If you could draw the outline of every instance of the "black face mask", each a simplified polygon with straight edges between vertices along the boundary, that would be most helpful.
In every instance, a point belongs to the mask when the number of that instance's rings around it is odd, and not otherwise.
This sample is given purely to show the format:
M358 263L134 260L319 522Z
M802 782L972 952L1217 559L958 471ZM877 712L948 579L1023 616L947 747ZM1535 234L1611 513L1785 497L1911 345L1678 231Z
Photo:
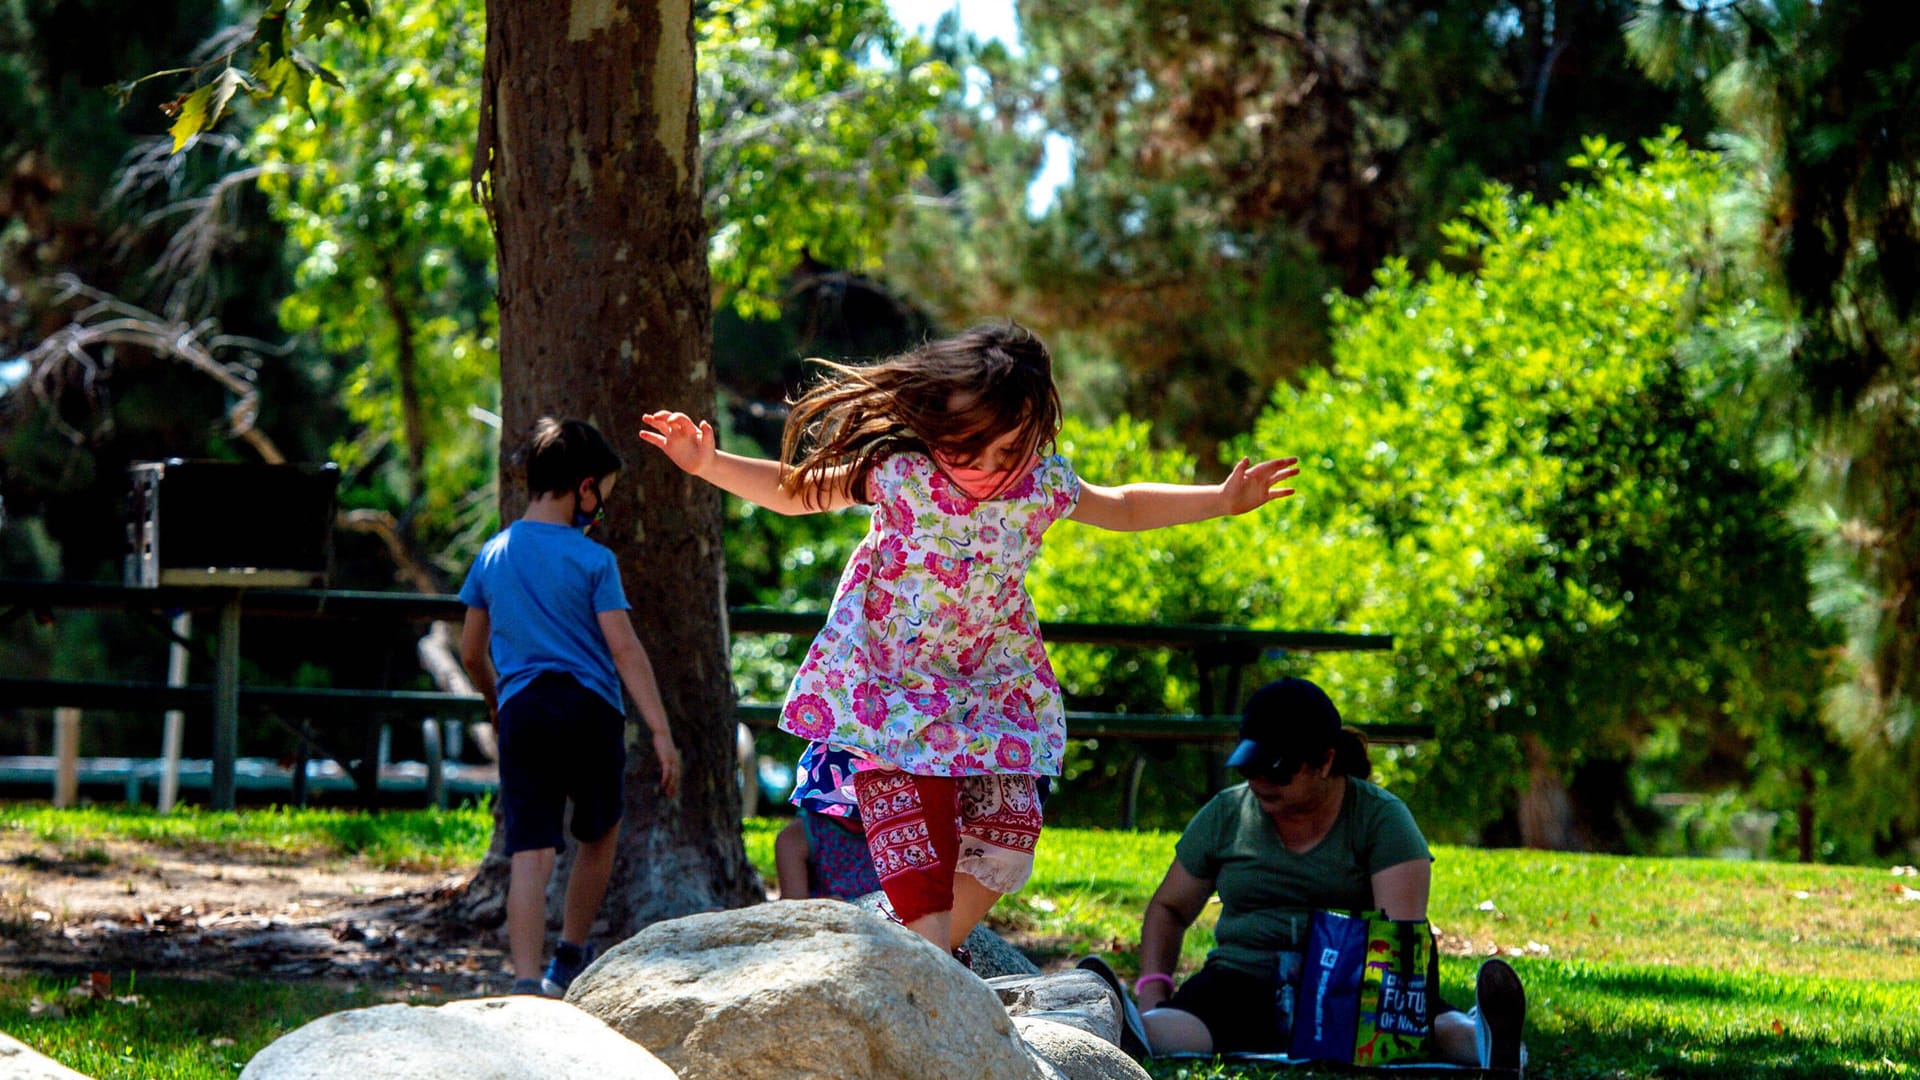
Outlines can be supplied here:
M581 496L576 495L576 509L573 516L573 527L579 529L585 534L590 535L594 528L604 520L604 500L600 493L597 478L586 480L586 489L592 493L595 503L595 508L591 513L583 510Z

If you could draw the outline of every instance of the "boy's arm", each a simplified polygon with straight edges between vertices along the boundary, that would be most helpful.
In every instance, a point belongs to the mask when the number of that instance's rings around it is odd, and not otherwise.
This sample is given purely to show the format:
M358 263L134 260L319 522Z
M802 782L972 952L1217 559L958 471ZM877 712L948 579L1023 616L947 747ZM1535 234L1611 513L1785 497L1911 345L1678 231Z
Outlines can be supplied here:
M653 430L640 430L639 438L663 450L678 467L736 496L783 515L796 515L844 508L855 503L850 495L835 491L825 492L819 505L810 504L780 484L785 472L779 462L718 451L716 435L707 420L695 421L681 412L656 411L641 418Z
M662 794L670 798L677 793L681 770L681 758L672 737L666 713L648 655L633 629L630 617L624 609L597 612L597 618L619 674L652 734L652 746L660 761Z
M468 606L463 626L460 649L461 661L474 687L485 699L490 715L497 713L495 672L490 660L490 618L488 610Z
M1295 493L1292 488L1275 488L1277 484L1298 474L1297 458L1274 459L1255 464L1242 457L1228 477L1218 485L1190 485L1159 483L1138 483L1109 488L1081 481L1081 495L1069 519L1085 524L1116 531L1137 531L1200 521L1215 517L1241 514Z

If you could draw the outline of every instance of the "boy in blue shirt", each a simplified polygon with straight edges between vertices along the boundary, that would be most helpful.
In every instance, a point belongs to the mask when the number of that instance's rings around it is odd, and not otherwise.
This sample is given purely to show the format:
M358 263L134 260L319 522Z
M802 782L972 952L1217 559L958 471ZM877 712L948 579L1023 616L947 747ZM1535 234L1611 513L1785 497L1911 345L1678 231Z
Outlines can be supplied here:
M610 880L623 801L625 726L621 681L637 703L661 766L661 795L670 799L677 790L681 764L647 653L633 629L615 555L585 535L602 516L604 495L612 488L623 462L601 433L582 420L537 420L522 459L531 500L522 517L484 544L459 595L468 608L462 634L461 661L498 721L501 798L511 870L507 906L508 935L515 975L512 993L560 996L594 955L586 941ZM561 844L564 804L570 797L574 805L570 828L579 845L568 881L561 938L542 978L539 962L545 934L545 894Z

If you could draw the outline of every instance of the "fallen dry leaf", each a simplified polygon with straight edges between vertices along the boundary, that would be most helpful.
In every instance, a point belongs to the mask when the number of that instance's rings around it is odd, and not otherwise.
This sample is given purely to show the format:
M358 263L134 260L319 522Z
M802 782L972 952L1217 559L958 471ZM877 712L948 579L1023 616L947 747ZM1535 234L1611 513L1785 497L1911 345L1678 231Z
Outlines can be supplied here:
M230 1047L236 1045L236 1041L232 1038L223 1036L214 1038L209 1042L210 1047L221 1048Z
M1785 1034L1785 1027L1782 1021L1778 1018L1774 1018L1771 1025L1774 1035L1779 1036Z

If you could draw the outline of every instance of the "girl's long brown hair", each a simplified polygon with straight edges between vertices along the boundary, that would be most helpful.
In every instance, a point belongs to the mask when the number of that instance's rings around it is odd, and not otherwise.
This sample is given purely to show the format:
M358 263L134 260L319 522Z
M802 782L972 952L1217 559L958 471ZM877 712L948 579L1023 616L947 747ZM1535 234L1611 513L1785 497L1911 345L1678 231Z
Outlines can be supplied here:
M781 460L789 466L781 484L808 506L821 506L831 493L865 502L868 476L887 456L904 451L933 451L965 459L979 454L1010 430L1019 432L1015 448L1033 454L1051 443L1060 429L1061 409L1047 348L1030 330L1010 322L976 327L873 364L855 366L820 360L828 374L793 402L783 433Z

